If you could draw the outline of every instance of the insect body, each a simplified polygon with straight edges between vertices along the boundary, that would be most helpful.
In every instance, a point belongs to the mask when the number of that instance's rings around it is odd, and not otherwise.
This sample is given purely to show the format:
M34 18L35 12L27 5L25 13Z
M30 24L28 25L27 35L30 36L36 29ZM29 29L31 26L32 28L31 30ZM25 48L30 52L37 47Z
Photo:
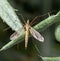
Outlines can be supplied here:
M25 48L26 48L28 43L28 39L29 31L33 37L38 40L42 42L44 41L44 39L39 32L38 32L33 28L30 26L29 21L28 19L27 22L25 26L26 30L25 43Z
M25 27L26 32L25 39L25 48L27 48L28 41L29 31L30 28L29 21L28 19L27 22L24 27Z
M24 26L25 31L26 29L25 41L25 47L26 49L28 44L28 40L29 32L30 32L32 36L36 39L41 42L44 42L44 38L40 33L30 26L29 21L28 19L27 22ZM13 40L17 38L21 35L22 35L23 29L23 27L20 31L13 33L10 37L11 40Z

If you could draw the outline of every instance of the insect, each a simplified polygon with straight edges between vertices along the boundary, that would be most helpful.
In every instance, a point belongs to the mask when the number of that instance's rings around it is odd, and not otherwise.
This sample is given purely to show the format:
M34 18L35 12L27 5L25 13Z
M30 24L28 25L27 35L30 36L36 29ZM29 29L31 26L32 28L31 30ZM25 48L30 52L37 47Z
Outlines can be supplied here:
M26 24L25 22L24 28L20 29L20 30L14 33L10 36L10 40L13 40L17 38L21 35L22 35L22 34L24 30L22 29L25 29L25 33L26 31L25 36L25 48L27 48L28 42L28 37L30 32L32 36L36 39L41 42L44 42L44 38L40 33L30 26L29 20L28 19Z

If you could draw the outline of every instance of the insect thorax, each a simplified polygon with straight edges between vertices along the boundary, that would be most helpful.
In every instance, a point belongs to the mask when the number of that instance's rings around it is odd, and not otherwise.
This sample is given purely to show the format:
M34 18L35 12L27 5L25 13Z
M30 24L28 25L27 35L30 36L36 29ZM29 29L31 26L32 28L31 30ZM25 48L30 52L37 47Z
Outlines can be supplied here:
M27 22L24 26L25 31L26 29L30 29L29 19L28 21L27 19Z

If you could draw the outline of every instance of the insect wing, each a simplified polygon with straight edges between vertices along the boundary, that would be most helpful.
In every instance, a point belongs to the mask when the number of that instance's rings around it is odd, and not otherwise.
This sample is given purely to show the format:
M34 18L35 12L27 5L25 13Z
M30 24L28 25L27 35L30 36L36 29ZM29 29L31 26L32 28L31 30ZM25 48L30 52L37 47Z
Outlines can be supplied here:
M16 32L15 32L10 36L10 40L14 40L20 35Z
M31 27L30 32L33 37L41 42L44 42L44 38L41 34Z
M21 36L23 34L24 30L25 29L20 29L20 31L16 32L15 32L10 36L10 40L14 40Z

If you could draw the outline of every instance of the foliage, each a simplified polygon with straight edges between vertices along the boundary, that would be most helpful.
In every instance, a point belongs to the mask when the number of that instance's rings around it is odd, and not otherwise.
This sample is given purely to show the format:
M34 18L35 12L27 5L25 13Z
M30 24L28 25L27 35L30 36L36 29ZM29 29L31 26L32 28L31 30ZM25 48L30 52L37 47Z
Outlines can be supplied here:
M60 59L59 57L43 57L44 56L56 56L54 55L59 56L60 55L59 51L60 53L60 47L59 43L57 43L55 39L53 34L55 33L52 34L52 32L54 32L53 28L54 30L53 26L56 27L54 25L59 22L60 22L60 10L56 15L52 15L40 22L36 25L32 28L34 28L38 31L41 32L45 39L45 42L44 43L40 43L36 40L33 39L32 42L30 42L32 37L33 36L29 35L30 36L29 41L30 39L29 44L27 50L25 50L23 46L24 46L23 43L24 43L23 40L24 42L25 32L23 32L23 34L19 37L16 39L9 42L0 49L0 51L5 50L19 43L22 44L18 47L20 47L18 52L13 49L16 47L14 47L10 50L8 50L8 51L4 53L5 52L2 53L7 60L8 58L8 61L11 60L9 61L14 61L14 58L15 60L18 56L20 59L18 59L19 61L23 59L24 57L24 60L23 61L26 59L26 61L30 60L34 61L34 60L39 61L41 59L45 61L50 61L48 60L52 61L50 60L54 61L52 60L57 61L59 61ZM11 23L8 22L11 21L11 22L15 20L19 20L19 19L15 13L13 8L11 6L7 1L8 0L1 0L0 3L0 10L1 8L0 13L0 17L4 20L2 21L6 22L11 28L12 26L12 30L14 26L17 26L12 24L12 25L11 27ZM31 16L25 12L23 12L20 6L20 10L25 14L26 13L27 16ZM21 20L20 23L21 27L23 27L21 23ZM41 56L42 56L42 57L38 57L38 55ZM17 54L17 56L15 55L13 54ZM26 2L24 5L25 7ZM22 0L21 2L23 2ZM6 33L8 33L7 31ZM13 59L12 57L13 55ZM3 23L2 24L3 26ZM32 58L33 56L33 59Z

